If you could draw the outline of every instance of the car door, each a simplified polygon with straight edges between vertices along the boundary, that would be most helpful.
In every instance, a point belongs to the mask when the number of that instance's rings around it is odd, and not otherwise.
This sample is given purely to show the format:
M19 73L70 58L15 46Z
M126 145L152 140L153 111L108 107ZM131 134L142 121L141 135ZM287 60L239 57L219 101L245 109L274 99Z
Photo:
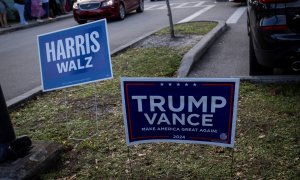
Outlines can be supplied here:
M126 11L129 12L135 10L137 7L137 3L140 1L138 0L123 0L125 1Z
M139 6L141 0L132 0L134 4L133 7L133 9L137 9Z

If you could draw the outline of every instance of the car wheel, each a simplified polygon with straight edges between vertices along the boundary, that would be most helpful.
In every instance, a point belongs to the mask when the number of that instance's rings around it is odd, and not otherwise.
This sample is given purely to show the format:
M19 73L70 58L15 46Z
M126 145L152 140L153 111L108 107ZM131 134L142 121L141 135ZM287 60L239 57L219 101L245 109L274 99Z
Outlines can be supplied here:
M271 74L273 73L273 69L268 67L263 66L258 63L256 56L254 51L253 42L251 35L249 37L249 73L251 76L256 75L266 75Z
M77 20L78 24L83 24L87 23L87 20L78 20L78 22Z
M247 13L247 35L250 36L250 24L249 15Z
M119 18L120 20L124 20L125 18L125 14L126 14L124 5L121 3L119 7Z
M144 10L144 0L140 0L139 5L139 6L136 11L139 13L143 12Z

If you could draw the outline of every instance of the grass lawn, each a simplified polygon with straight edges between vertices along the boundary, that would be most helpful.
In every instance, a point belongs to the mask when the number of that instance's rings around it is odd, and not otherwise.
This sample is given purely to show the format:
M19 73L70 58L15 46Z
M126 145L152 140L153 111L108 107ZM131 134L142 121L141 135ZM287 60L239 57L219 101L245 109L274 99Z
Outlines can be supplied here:
M34 140L52 140L62 143L66 148L57 167L42 175L41 179L163 179L227 179L231 178L252 179L297 179L300 175L300 164L299 160L300 150L300 103L300 84L259 84L241 81L238 108L236 143L234 149L203 145L179 144L166 143L138 145L128 149L125 141L119 77L174 77L179 66L182 57L190 47L171 48L167 47L145 48L134 47L129 49L122 53L112 57L114 79L102 82L45 93L27 102L10 113L17 136L27 134ZM194 23L197 28L201 28L200 23ZM204 30L204 34L210 30ZM203 28L207 27L206 23Z

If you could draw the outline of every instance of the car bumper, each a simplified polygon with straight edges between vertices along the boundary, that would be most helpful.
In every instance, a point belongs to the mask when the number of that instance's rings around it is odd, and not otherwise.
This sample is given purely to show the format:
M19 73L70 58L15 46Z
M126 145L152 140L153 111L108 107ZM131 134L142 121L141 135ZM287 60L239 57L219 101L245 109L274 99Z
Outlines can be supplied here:
M258 62L262 65L269 67L282 67L287 68L285 67L290 67L292 63L296 61L300 61L300 34L291 32L285 33L263 32L259 31L259 33L254 34L253 38L253 42L255 54Z
M96 20L106 18L116 18L118 15L118 11L117 7L111 6L113 7L107 7L99 9L93 10L86 10L74 9L73 12L74 17L76 21L85 20Z
M291 67L292 63L299 61L300 61L300 44L293 46L285 46L279 47L275 49L270 50L258 49L255 48L255 52L258 62L263 65L268 67L272 67L274 68L278 67L283 68L287 68Z

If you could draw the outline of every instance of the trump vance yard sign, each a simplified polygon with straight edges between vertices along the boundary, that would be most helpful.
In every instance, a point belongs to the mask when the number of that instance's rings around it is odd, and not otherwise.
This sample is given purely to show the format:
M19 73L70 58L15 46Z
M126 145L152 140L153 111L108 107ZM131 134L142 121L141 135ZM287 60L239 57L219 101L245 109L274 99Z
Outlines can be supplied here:
M128 145L132 145L141 143L158 142L192 143L216 145L226 147L233 147L236 125L237 105L239 85L239 79L230 78L224 79L190 79L168 78L121 78L122 97L126 140Z
M67 29L38 36L38 44L40 65L43 91L47 91L88 83L112 78L113 75L112 70L109 46L108 43L106 19Z

